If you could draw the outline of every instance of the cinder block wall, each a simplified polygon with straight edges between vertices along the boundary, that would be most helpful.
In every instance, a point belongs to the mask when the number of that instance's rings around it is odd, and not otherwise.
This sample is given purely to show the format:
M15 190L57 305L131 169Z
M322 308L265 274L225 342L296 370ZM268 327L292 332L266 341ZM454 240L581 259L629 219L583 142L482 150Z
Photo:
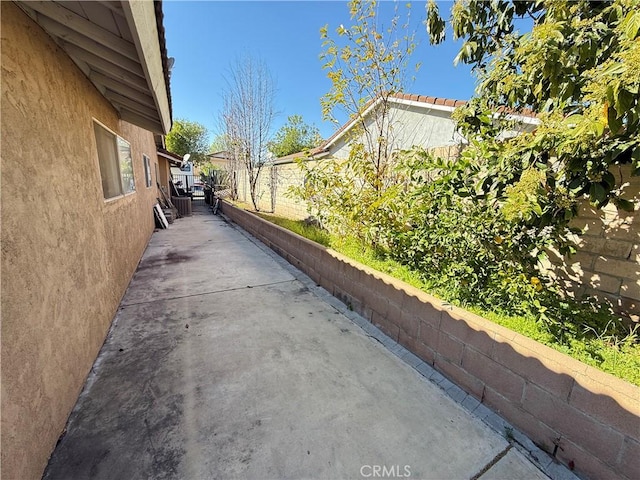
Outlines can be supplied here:
M440 371L458 385L500 414L550 454L556 451L556 458L566 465L573 465L578 475L588 479L616 478L635 479L640 471L640 388L584 364L545 346L461 309L446 305L441 301L389 276L376 271L246 212L225 203L222 210L226 215L333 294L384 331L388 335Z
M591 207L585 200L580 206L577 218L572 222L572 226L580 229L584 233L578 240L579 249L577 254L567 260L559 257L552 258L554 272L564 281L568 290L574 292L578 295L587 294L610 300L616 308L635 321L640 321L640 177L632 177L630 165L612 171L625 187L622 196L636 205L633 212L619 211L612 203L600 210Z
M258 206L261 211L270 212L283 217L294 219L304 219L310 216L306 202L292 197L288 193L290 188L299 186L304 183L304 175L296 163L264 166L261 171L257 185ZM238 176L239 180L239 199L251 205L251 198L248 183L248 175L246 170L240 170ZM273 198L272 200L272 189L275 189Z
M299 199L292 197L289 193L290 188L294 187L298 187L304 184L304 177L303 173L296 163L289 163L271 167L276 170L275 177L277 178L276 195L275 214L281 216L294 219L306 219L310 214L307 207L307 203Z

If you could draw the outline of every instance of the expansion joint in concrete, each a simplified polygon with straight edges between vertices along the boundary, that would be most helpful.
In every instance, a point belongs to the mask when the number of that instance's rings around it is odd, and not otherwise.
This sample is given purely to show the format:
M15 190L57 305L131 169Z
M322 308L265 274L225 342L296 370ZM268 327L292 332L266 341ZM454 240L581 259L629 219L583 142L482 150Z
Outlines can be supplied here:
M283 284L291 283L297 281L294 279L286 280L253 285L249 285L240 287L236 287L218 290L213 290L205 292L201 292L194 294L174 296L160 299L162 302L188 298L194 298L208 295L217 294L241 290L248 289L268 287ZM122 304L120 309L124 309L124 308L158 302L158 299Z
M477 473L473 476L472 476L470 480L477 480L488 471L502 459L506 456L513 446L514 445L510 443L506 448L499 453Z

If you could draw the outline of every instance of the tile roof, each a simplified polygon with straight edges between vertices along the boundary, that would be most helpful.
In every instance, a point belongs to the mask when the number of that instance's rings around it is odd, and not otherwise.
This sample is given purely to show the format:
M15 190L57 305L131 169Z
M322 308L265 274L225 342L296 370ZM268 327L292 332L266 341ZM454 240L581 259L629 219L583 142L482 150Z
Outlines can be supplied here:
M464 100L459 100L427 96L415 94L399 93L391 94L391 98L414 101L429 104L456 107L465 105L468 102Z

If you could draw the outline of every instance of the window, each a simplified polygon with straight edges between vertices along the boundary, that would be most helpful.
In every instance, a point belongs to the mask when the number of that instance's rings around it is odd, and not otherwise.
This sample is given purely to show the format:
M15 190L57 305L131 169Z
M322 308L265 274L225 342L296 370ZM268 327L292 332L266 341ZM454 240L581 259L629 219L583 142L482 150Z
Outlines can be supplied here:
M135 190L135 182L134 178L130 144L127 141L116 135L99 124L94 121L94 126L104 198L107 199L134 192Z
M152 185L152 176L150 166L150 160L148 156L143 154L143 158L145 174L146 187L151 187Z

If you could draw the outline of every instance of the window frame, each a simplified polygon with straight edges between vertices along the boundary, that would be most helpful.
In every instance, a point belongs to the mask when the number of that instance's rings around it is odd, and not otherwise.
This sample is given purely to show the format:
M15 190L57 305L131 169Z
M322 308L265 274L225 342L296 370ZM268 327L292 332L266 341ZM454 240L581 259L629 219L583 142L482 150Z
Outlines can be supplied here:
M143 162L145 177L145 184L147 188L151 188L153 184L152 172L151 169L151 162L150 157L145 154L143 154Z
M94 139L96 143L96 156L98 163L98 169L100 176L100 181L103 193L103 200L107 203L136 193L136 178L132 151L130 142L116 133L97 119L93 118ZM101 159L101 148L96 129L98 126L113 138L113 149L111 153L115 152L115 157L107 159ZM103 164L106 168L113 169L112 172L117 171L118 179L116 183L114 178L107 178L106 182L111 182L114 187L117 182L118 191L115 195L107 196L107 192L105 192L105 182ZM130 173L128 176L123 170L123 165L130 168ZM129 184L125 185L126 178L129 177ZM122 155L124 150L126 156ZM107 163L114 162L110 165Z

